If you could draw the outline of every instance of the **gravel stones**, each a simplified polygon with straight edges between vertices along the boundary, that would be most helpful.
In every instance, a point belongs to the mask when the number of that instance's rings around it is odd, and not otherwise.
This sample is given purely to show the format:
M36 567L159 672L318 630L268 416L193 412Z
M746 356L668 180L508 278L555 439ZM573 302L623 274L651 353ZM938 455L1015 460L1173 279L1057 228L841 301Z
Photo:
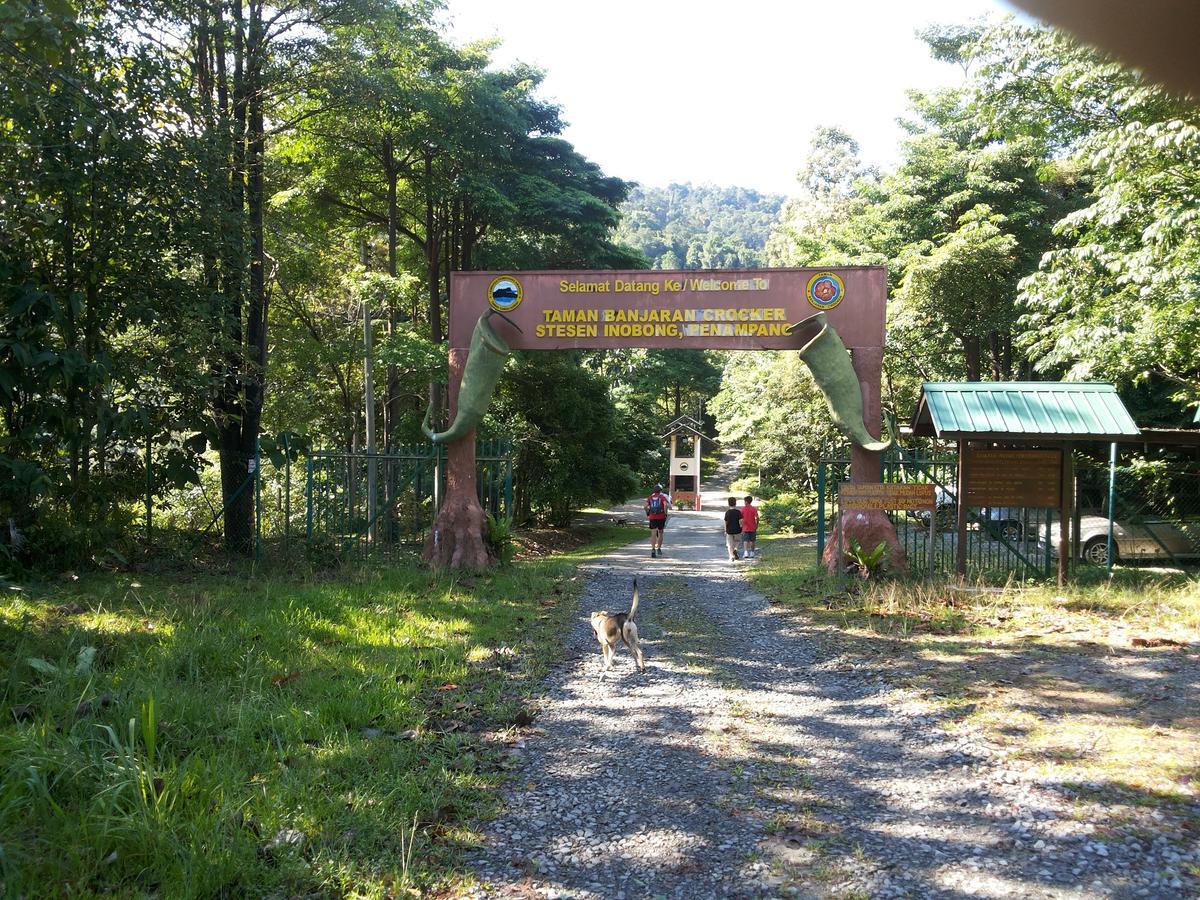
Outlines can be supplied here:
M590 566L580 613L566 640L565 660L546 681L537 732L516 757L503 813L483 826L487 842L467 855L479 884L466 893L472 897L668 898L869 896L874 897L1191 897L1200 895L1200 854L1193 836L1169 813L1154 821L1159 833L1147 837L1143 822L1126 835L1118 821L1079 821L1069 794L1035 778L983 739L942 731L942 715L911 691L887 683L877 672L844 666L822 640L822 631L776 613L725 558L718 512L673 515L661 559L644 559L644 544L618 549ZM591 609L627 609L634 574L639 576L643 596L637 619L649 670L639 676L627 651L620 651L608 679L600 680L600 655L586 618Z

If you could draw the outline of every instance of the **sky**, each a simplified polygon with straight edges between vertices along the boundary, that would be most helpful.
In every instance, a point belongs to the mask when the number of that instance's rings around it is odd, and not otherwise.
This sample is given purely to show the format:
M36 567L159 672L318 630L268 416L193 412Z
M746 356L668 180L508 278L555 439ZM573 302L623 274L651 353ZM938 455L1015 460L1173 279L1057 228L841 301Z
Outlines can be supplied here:
M791 194L814 127L831 124L845 128L859 143L864 162L886 168L897 162L902 132L895 120L906 111L906 91L962 83L958 67L933 61L914 31L931 23L965 22L985 16L997 19L1012 10L1001 0L621 0L448 0L447 20L458 43L489 36L502 38L497 61L532 63L547 72L541 95L560 104L569 126L564 136L608 173L650 187L685 181L741 186L774 193Z

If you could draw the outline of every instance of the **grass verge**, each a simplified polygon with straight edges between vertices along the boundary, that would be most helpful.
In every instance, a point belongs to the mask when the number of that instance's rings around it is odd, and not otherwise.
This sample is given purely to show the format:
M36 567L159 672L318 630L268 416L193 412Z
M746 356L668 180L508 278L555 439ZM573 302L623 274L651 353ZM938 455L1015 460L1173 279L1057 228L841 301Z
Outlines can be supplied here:
M529 723L528 698L552 658L583 581L574 569L585 559L643 535L632 528L592 528L590 544L569 553L526 561L484 577L440 576L412 565L341 572L335 579L284 577L175 579L95 574L70 582L7 587L0 620L0 893L8 896L91 895L193 897L302 895L379 897L427 891L448 876L468 835L463 822L488 810L504 772L503 745L486 738Z
M861 581L829 578L816 563L815 549L792 538L766 536L762 560L749 571L753 585L778 604L795 611L816 627L814 636L830 656L841 656L846 664L877 669L892 681L921 691L947 717L948 727L982 735L1014 764L1024 766L1089 803L1103 804L1110 814L1136 816L1138 810L1170 809L1200 835L1200 724L1194 693L1200 681L1200 579L1177 572L1130 568L1118 569L1111 581L1084 569L1075 585L996 588L947 582Z

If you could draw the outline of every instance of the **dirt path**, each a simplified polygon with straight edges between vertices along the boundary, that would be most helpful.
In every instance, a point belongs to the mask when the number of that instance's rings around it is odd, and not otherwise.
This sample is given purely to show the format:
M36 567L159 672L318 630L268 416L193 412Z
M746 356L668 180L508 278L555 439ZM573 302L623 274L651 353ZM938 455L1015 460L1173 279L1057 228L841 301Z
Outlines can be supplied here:
M1200 893L1200 853L1186 832L1165 827L1153 837L1114 840L1099 823L1074 816L1070 799L1007 767L993 748L946 734L916 693L889 684L878 670L849 667L823 646L818 631L772 611L765 598L749 589L739 564L725 560L718 508L714 502L704 513L678 513L670 520L662 559L650 559L646 541L616 551L587 567L588 583L564 662L548 679L544 702L499 819L487 824L487 844L468 858L482 884L473 897L839 897L1191 897ZM634 574L643 586L638 617L650 671L640 677L624 652L607 680L598 680L600 658L585 617L590 609L626 609Z

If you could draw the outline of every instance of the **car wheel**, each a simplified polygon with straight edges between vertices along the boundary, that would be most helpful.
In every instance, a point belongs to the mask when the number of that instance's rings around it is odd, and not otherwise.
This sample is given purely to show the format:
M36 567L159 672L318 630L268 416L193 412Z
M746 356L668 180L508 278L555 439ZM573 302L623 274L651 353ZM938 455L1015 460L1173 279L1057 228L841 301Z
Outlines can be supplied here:
M1087 562L1096 565L1106 565L1108 562L1108 557L1107 538L1099 537L1090 540L1085 544L1082 550L1082 558ZM1116 546L1114 541L1114 563L1118 556Z
M1003 539L1009 543L1016 543L1021 541L1023 532L1022 526L1020 522L1007 520L1002 522L1000 528L1000 533Z

